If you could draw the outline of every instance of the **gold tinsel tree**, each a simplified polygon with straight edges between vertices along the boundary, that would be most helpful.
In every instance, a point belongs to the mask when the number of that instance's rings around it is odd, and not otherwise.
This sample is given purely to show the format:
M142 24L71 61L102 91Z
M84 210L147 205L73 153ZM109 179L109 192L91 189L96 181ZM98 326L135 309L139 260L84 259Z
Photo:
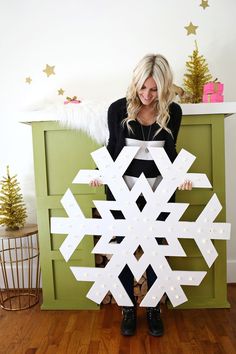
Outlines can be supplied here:
M3 178L0 182L1 189L0 192L0 225L5 225L7 230L16 230L23 226L24 226L27 215L25 206L22 195L20 192L20 188L16 176L11 177L9 171L9 166L7 166L7 177L3 177Z
M186 66L187 70L184 76L184 89L186 93L183 98L182 102L197 103L202 102L203 90L203 85L213 79L209 71L207 62L203 55L199 55L198 46L195 40L195 48L191 56L189 56L190 60L186 62Z

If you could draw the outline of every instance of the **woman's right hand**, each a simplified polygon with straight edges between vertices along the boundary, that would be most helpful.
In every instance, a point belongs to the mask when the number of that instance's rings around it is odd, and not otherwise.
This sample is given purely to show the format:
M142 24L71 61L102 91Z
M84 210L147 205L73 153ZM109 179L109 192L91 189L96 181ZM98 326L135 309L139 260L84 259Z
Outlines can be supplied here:
M102 181L98 179L93 179L95 180L91 180L89 183L90 186L93 187L99 187L103 185Z

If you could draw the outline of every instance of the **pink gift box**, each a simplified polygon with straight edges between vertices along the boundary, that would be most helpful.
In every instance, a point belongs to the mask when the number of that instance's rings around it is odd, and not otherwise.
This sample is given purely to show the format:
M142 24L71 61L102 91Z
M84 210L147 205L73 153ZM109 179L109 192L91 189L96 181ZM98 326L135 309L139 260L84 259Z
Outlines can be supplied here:
M202 102L205 103L206 103L223 102L224 100L224 96L218 93L215 93L211 94L205 94L204 93Z
M82 102L79 100L71 100L69 101L64 101L64 104L70 104L68 103L78 104Z
M220 82L208 82L210 83L206 83L203 87L203 92L204 96L206 94L216 94L214 93L222 94L224 89L224 84Z

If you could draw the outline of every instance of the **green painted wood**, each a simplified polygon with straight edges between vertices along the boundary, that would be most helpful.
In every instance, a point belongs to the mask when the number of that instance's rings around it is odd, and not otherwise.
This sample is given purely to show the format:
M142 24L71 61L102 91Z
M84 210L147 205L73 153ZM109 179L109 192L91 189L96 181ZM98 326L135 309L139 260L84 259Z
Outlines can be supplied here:
M89 300L85 296L91 284L76 281L69 269L69 265L79 265L94 266L94 257L89 253L93 246L93 236L86 236L67 264L58 250L66 235L55 235L50 233L50 216L66 216L65 212L61 205L60 200L67 188L70 188L78 201L86 217L91 217L91 211L94 206L92 200L105 198L103 188L94 189L86 185L72 185L72 181L79 169L90 169L95 167L89 153L97 149L98 145L89 138L82 132L67 130L55 122L34 122L32 125L34 152L35 175L39 232L43 283L43 309L93 309L99 307ZM225 188L224 165L224 115L206 115L204 116L184 116L178 139L177 150L184 148L198 157L189 171L193 172L206 173L212 185L212 188L177 192L177 202L189 202L190 206L181 219L195 221L213 194L217 193L223 208L216 221L225 221ZM199 287L183 286L189 301L178 307L185 308L205 308L228 307L226 288L226 241L213 241L219 255L213 266L209 269L194 240L180 240L188 257L170 257L169 261L173 269L202 270L209 272Z
M41 262L43 294L43 300L42 309L99 309L98 305L85 297L92 283L76 281L69 267L78 265L83 266L95 266L94 255L90 254L94 244L92 235L87 235L83 240L68 262L66 263L58 249L67 235L55 235L50 232L50 216L67 216L60 202L62 197L69 187L77 199L83 212L86 217L92 217L93 199L104 199L104 193L103 188L94 189L86 185L73 185L72 181L80 169L92 169L95 167L92 159L89 153L100 147L86 135L81 132L69 130L61 127L57 122L34 122L32 125L34 157L35 180L37 200L37 216L39 231L40 254Z
M182 147L194 154L197 158L190 169L191 172L204 173L207 175L212 185L212 188L206 189L195 189L192 191L177 192L176 197L176 202L186 202L190 203L190 207L186 211L181 220L190 220L194 222L214 193L216 193L222 205L222 210L215 221L221 222L225 222L225 180L224 149L224 115L205 115L203 116L187 116L183 117L182 125L180 131L177 146L178 152ZM183 240L179 239L188 257L171 257L170 264L173 269L200 270L207 271L207 275L199 287L182 286L188 298L187 302L179 306L179 308L201 308L205 307L214 308L226 308L230 306L227 300L226 275L226 241L217 240L213 242L218 253L218 257L210 269L204 260L194 240Z

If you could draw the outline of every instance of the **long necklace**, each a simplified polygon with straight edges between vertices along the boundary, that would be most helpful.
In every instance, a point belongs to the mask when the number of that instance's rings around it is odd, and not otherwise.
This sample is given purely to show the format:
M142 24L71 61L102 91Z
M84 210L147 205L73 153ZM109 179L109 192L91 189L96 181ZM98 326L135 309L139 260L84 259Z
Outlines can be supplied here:
M149 141L150 134L152 125L149 126L149 129L147 138L146 140L145 135L144 133L142 124L140 123L141 130L144 143L145 141ZM146 146L144 150L147 154L149 151L148 147Z

